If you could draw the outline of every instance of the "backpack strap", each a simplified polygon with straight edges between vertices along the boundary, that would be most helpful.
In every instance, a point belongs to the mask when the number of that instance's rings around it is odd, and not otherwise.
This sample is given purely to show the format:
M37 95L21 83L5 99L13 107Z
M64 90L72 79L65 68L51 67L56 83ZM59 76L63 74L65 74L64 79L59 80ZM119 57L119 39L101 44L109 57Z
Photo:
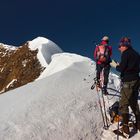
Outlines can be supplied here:
M104 53L101 55L104 55L104 57L108 49L109 52L109 50L107 46L105 46ZM96 52L100 52L100 47L98 45L98 51ZM101 56L100 54L99 57Z
M101 45L97 45L96 47L96 51L95 58L96 56L96 61L98 61L100 57L100 52L99 54L100 50L99 46Z

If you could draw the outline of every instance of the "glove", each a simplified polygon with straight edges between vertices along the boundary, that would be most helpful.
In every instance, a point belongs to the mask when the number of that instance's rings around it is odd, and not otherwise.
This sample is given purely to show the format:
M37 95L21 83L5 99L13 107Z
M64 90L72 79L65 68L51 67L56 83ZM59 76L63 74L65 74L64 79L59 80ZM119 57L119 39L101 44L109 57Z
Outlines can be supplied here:
M119 63L114 61L113 59L112 62L111 61L110 66L116 68L116 66L120 65L119 64Z

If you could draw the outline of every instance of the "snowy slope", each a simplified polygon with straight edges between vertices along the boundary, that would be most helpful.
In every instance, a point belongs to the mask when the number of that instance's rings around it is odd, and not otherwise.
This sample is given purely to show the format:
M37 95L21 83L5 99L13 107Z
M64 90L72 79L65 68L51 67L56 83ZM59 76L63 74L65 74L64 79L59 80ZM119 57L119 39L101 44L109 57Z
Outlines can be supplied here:
M84 82L83 78L88 75L91 64L90 60L85 58L80 57L83 58L74 62L68 67L63 70L56 73L48 77L29 84L17 89L4 94L0 96L0 110L1 114L0 121L0 140L24 140L29 139L40 140L44 139L45 140L60 140L65 139L70 140L85 139L100 139L101 129L97 128L102 126L102 121L95 121L101 118L96 100L96 97L93 97L93 94L89 87L90 85ZM74 55L67 55L66 53L67 61L71 61L71 57L79 57Z
M79 55L72 54L68 53L61 53L59 54L55 54L52 56L52 60L50 64L43 72L37 80L40 79L45 78L43 77L49 76L60 71L65 70L65 69L70 67L74 64L76 63L80 63L81 61L81 63L85 61L85 58Z

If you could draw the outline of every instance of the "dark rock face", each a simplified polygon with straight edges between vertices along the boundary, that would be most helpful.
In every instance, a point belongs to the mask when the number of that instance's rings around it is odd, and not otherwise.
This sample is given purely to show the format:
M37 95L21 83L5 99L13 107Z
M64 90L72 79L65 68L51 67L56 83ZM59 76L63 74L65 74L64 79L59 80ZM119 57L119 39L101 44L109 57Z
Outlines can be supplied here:
M1 45L0 46L0 92L2 93L9 90L19 87L33 81L39 77L41 73L45 68L41 66L41 65L37 57L38 50L30 50L28 46L28 43L27 43L22 46L15 49L7 49L5 46Z

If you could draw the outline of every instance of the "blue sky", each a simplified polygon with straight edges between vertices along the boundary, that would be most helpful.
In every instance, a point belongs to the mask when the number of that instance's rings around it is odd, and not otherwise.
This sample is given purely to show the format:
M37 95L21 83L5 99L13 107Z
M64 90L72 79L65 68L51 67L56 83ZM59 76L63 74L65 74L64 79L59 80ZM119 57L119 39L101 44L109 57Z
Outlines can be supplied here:
M45 37L53 41L59 45L64 51L69 52L75 53L92 58L93 60L93 52L95 47L95 43L99 43L101 39L104 35L108 35L110 39L110 44L113 48L113 58L119 60L120 56L118 49L118 45L119 41L122 36L129 36L132 40L132 45L140 54L140 1L138 0L90 0L25 0L21 1L17 0L0 0L0 17L1 21L0 26L0 42L17 46L23 44L26 40L31 40L39 36Z

